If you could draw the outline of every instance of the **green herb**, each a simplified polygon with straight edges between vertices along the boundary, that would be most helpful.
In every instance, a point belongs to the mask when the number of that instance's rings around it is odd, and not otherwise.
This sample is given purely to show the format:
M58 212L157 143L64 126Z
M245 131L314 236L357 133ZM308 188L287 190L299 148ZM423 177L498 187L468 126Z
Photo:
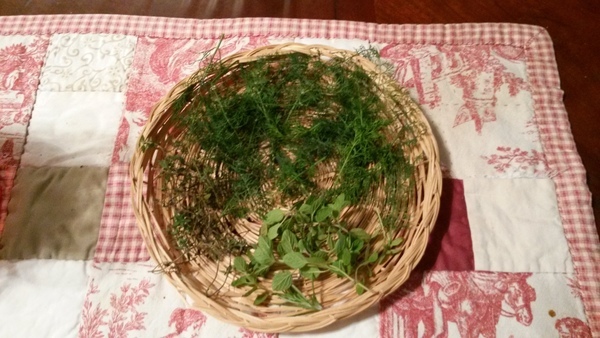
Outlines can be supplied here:
M355 282L357 293L365 292L370 268L400 250L401 239L390 238L396 220L405 217L405 206L410 198L411 184L415 164L404 155L414 145L422 129L394 97L383 93L373 75L358 66L348 57L323 58L296 53L263 57L248 63L223 63L211 60L202 71L191 78L189 85L170 107L174 123L172 129L177 135L171 145L163 150L160 159L164 205L172 210L174 215L170 233L174 244L189 260L201 255L216 260L233 256L232 268L238 276L231 285L248 288L248 295L261 290L254 304L265 304L275 295L293 304L314 310L320 308L315 295L308 297L301 292L305 281L315 281L325 273L337 275ZM349 227L341 217L344 209L377 199L382 193L389 202L376 205L382 230L371 235L362 229ZM231 225L239 219L247 217L250 211L262 216L263 222L256 245L247 244ZM323 184L319 176L324 170L334 171L334 178L330 184ZM272 272L273 290L264 290L259 281ZM146 148L158 147L156 140L143 140L142 146ZM374 243L383 240L384 244L381 252L373 251Z
M233 261L234 268L240 277L231 284L235 287L252 287L248 295L257 289L258 279L271 272L275 272L272 281L272 290L264 290L259 304L264 304L267 296L276 296L295 305L315 310L320 307L313 289L311 298L305 297L298 287L293 287L295 282L305 286L307 281L315 281L324 273L331 273L355 283L357 293L361 294L368 290L366 284L371 268L397 252L398 246L402 244L402 239L394 239L384 243L384 249L380 252L373 250L373 245L378 238L378 234L372 235L360 228L348 228L340 216L348 203L343 194L337 197L333 203L323 203L322 199L302 203L294 212L285 213L279 209L275 209L267 214L263 222L266 234L261 235L256 246L245 255L251 260L248 264L242 256L235 257ZM277 258L271 253L278 252ZM326 217L318 216L327 213Z

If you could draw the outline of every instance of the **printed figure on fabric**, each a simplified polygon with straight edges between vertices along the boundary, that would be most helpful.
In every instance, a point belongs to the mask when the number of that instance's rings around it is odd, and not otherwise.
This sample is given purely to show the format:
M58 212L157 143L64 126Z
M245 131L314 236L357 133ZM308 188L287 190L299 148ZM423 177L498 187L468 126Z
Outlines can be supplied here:
M427 274L422 278L415 276L400 290L399 294L388 301L386 313L382 313L382 337L387 338L391 337L391 332L396 332L400 336L408 338L419 337L419 325L422 321L424 331L422 337L448 337L448 322L455 323L461 336L477 338L481 336L487 338L496 337L496 327L501 316L513 318L522 325L529 326L533 319L531 305L536 299L536 292L526 281L531 274L489 273L478 272L474 273L442 271ZM400 319L394 325L394 318Z
M0 130L7 126L14 124L20 124L26 126L29 120L29 113L35 99L35 89L37 88L39 72L46 49L48 43L47 39L39 38L27 45L21 43L9 45L0 49Z
M144 304L150 294L150 291L155 285L147 279L142 279L136 287L128 283L122 284L118 291L110 293L109 302L108 306L102 306L107 304L96 303L95 308L92 299L93 295L101 293L98 286L92 279L84 303L78 337L83 338L98 338L106 336L110 337L127 338L131 331L138 331L142 332L146 330L145 321L148 313L139 310Z
M477 133L481 134L484 123L496 121L496 114L494 110L497 99L496 95L503 85L508 85L509 96L515 96L522 90L528 90L528 86L525 80L510 72L500 59L514 62L523 61L524 53L522 49L505 46L469 46L443 45L426 47L398 44L385 46L381 51L381 56L392 60L396 65L395 77L405 86L415 91L417 100L422 106L433 108L440 106L442 99L442 93L440 87L441 81L448 81L454 87L454 91L462 96L462 105L458 108L454 122L454 128L470 121L474 122Z
M199 331L206 321L206 316L202 312L195 310L191 309L177 308L172 313L170 317L168 324L170 328L173 324L174 326L175 332L169 334L164 338L172 338L179 337L183 333L190 328L192 329L194 333L191 337L199 337Z
M126 110L120 124L115 144L115 148L112 158L112 162L128 162L138 137L149 116L152 106L178 82L198 69L208 59L202 60L203 56L219 44L219 39L209 39L197 40L150 38L139 39L127 87L126 104ZM220 41L219 57L235 52L242 48L240 40L235 38Z
M569 317L565 317L567 318L558 319L555 324L555 328L557 329L560 338L592 338L590 327L580 319Z

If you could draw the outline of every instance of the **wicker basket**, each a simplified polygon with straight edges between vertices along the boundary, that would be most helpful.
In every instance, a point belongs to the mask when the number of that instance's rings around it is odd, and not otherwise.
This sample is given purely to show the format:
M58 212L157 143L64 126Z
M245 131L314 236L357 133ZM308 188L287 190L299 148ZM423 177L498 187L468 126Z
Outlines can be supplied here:
M231 258L225 256L220 263L202 258L172 268L181 255L175 248L168 231L174 211L164 207L162 201L160 167L159 162L175 138L172 118L174 98L180 96L190 85L189 78L180 82L155 106L139 140L150 140L161 146L148 149L138 142L131 162L132 194L134 211L145 242L151 255L168 280L179 292L189 305L222 320L257 331L270 332L298 332L319 329L342 319L358 314L391 293L403 284L424 253L431 230L437 217L441 190L441 174L436 143L428 123L419 108L408 95L406 90L401 88L372 62L357 54L318 45L283 44L263 47L250 51L240 52L224 58L221 62L231 64L240 64L252 62L261 56L297 52L309 55L318 55L322 58L351 55L352 60L372 74L378 87L385 93L393 93L394 97L411 121L398 121L399 124L418 121L424 129L415 146L407 150L408 156L418 162L414 176L414 190L408 199L407 214L396 235L405 239L402 251L376 267L373 276L369 281L369 291L359 296L355 291L354 284L331 275L318 280L315 287L324 310L308 313L302 309L285 305L255 306L248 297L242 297L246 290L230 287L232 277L221 273ZM256 240L260 222L243 222L247 229L247 241L251 243ZM366 216L360 227L372 232L377 222ZM223 285L219 292L209 297L205 292L212 285Z

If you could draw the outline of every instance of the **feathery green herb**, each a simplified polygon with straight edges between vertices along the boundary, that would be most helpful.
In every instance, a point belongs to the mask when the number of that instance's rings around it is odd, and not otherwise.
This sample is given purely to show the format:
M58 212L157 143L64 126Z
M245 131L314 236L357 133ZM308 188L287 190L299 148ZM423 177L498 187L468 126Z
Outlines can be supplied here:
M410 119L403 119L401 106L384 102L382 92L370 74L346 57L321 58L298 53L260 57L253 62L227 64L211 62L192 79L188 87L172 105L176 129L182 133L161 161L165 205L174 209L171 233L174 243L190 259L201 254L215 260L234 255L233 268L239 277L231 284L235 287L250 287L249 294L260 289L254 303L261 304L275 295L293 304L313 310L321 308L314 295L306 297L296 284L298 280L316 281L323 273L331 273L354 281L359 293L366 291L369 268L397 251L402 241L385 235L395 220L403 216L415 164L404 153L414 144L422 128ZM377 193L392 203L379 204L381 232L370 234L359 228L351 228L340 218L343 209L376 199ZM232 226L237 219L258 215L264 219L258 243L254 246L245 242ZM260 280L277 264L287 266L273 274L273 290L261 290ZM373 251L373 242L386 239L383 252ZM334 172L333 179L322 178L324 172ZM155 142L148 140L145 147L156 147ZM286 211L279 210L278 206L287 206ZM398 128L398 119L404 121Z

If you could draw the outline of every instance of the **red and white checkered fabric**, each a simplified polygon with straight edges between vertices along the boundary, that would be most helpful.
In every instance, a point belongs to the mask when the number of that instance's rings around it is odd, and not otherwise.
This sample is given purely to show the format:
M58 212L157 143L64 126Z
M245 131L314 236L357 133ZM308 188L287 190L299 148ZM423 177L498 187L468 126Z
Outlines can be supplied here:
M111 166L107 182L104 205L101 222L101 227L95 253L95 261L102 262L136 262L148 260L149 256L141 235L137 226L131 203L131 182L129 178L129 163L116 163Z
M573 138L570 132L570 124L562 100L562 92L551 39L545 30L540 30L528 43L529 77L535 88L533 93L536 107L536 117L546 156L552 169L558 174L553 178L556 186L557 198L566 236L569 244L573 261L582 290L585 307L593 334L600 335L600 250L591 203L591 194L587 187L585 169L577 152Z

